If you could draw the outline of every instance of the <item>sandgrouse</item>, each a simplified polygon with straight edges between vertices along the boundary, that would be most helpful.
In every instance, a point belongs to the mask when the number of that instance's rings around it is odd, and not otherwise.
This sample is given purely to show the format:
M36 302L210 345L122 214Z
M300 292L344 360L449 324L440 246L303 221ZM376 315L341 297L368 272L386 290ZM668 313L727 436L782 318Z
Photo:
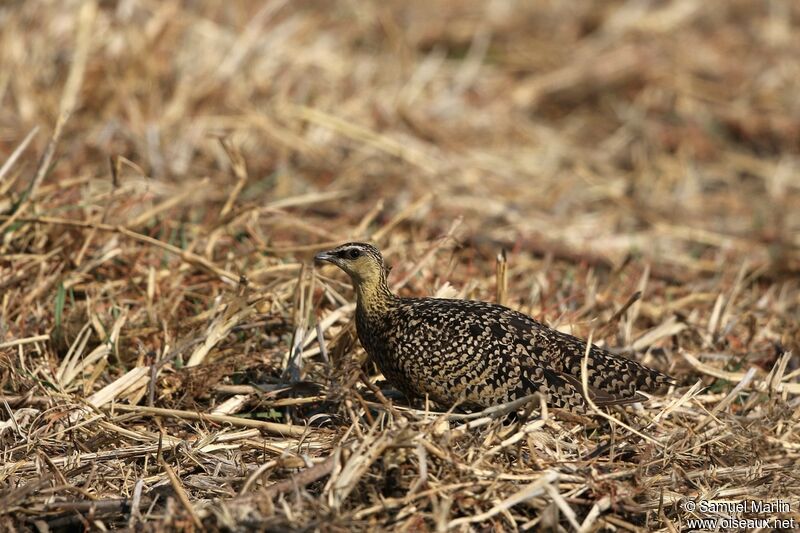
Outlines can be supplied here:
M391 384L408 396L429 398L445 406L458 402L463 405L487 407L538 392L544 395L549 406L585 413L588 406L582 394L581 365L586 349L586 342L548 327L530 317L501 305L478 301L432 298L407 298L395 296L388 287L383 259L378 249L367 243L348 243L316 255L315 260L333 263L350 275L357 296L356 323L358 338L368 354ZM588 356L587 379L590 397L598 405L627 404L645 399L637 390L653 392L674 381L668 375L592 345Z

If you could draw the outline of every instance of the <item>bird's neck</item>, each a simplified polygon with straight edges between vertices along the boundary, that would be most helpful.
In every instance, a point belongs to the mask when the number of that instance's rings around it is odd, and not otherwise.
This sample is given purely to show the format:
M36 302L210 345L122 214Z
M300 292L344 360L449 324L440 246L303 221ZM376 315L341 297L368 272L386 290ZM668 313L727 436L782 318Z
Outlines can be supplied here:
M385 275L381 275L374 278L362 280L356 284L357 306L362 312L369 315L385 313L396 298L393 294L388 286Z

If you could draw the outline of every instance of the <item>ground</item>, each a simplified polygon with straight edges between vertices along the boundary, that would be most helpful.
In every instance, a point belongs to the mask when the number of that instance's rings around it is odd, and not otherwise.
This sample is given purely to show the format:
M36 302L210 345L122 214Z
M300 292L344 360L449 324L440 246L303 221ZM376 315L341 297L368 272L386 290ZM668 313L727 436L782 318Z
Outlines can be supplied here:
M12 531L123 528L142 530L441 530L670 531L764 525L721 522L727 517L772 521L765 526L791 529L800 519L800 162L800 6L792 0L707 2L684 0L608 2L432 1L111 2L34 0L0 5L0 443L0 529ZM392 268L390 282L401 295L441 295L501 302L673 375L678 385L647 403L582 417L541 409L538 400L485 413L448 412L394 395L353 337L351 285L339 271L312 267L313 253L351 239L378 244ZM751 500L774 507L730 509Z

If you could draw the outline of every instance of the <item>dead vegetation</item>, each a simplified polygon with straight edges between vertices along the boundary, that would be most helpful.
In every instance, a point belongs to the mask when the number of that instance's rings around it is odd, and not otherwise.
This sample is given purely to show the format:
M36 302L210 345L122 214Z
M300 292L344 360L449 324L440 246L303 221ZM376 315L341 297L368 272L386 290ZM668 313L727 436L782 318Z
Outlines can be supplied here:
M0 528L12 531L78 528L398 530L683 530L692 517L725 516L684 510L684 499L786 501L800 522L800 363L800 107L800 10L791 0L708 2L340 2L10 2L0 7L0 440ZM615 421L569 417L539 410L538 400L471 414L404 403L383 386L352 336L352 295L346 279L331 270L314 271L308 261L314 251L355 238L377 242L393 267L392 280L403 294L499 299L560 328L622 350L679 378L679 386L642 407L613 411Z

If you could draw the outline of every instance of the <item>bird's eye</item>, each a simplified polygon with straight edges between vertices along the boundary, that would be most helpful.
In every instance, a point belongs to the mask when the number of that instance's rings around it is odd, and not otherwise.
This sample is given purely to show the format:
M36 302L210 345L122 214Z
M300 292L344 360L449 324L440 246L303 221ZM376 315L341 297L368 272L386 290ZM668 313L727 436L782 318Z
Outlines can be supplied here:
M350 248L352 249L347 250L346 255L348 259L356 259L361 256L361 252L360 250L355 248Z

